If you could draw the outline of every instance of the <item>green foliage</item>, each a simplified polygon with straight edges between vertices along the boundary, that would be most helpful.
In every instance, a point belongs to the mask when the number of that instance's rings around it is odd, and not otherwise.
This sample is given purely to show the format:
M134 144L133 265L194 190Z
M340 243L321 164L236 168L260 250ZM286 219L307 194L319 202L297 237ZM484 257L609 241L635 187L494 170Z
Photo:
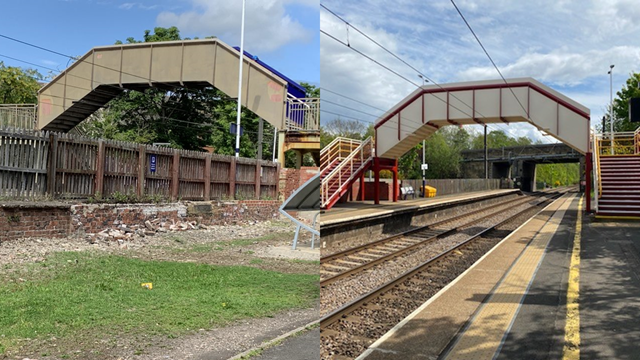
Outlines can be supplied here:
M613 111L614 117L614 131L616 132L635 131L640 125L639 123L631 123L629 120L629 99L634 98L640 98L640 73L632 73L621 90L617 92L614 101ZM606 119L606 124L609 124L609 113L607 110ZM601 130L601 125L597 123L596 127ZM606 127L605 131L609 131L609 125L605 125Z
M299 84L306 89L306 97L309 98L320 98L320 88L310 84L306 82L300 82Z
M569 163L567 164L538 164L536 167L536 181L540 188L544 183L548 186L562 186L579 184L578 183L580 179L579 168L579 163ZM555 184L559 181L559 185Z
M96 255L74 252L65 252L49 256L46 262L34 265L39 267L25 274L6 274L7 280L0 282L0 328L2 332L0 353L17 349L21 339L48 339L54 336L61 341L90 344L97 338L101 339L124 332L136 336L177 336L194 329L215 327L243 318L271 316L285 309L310 306L319 295L317 275L286 274L241 266L214 266L201 264L158 261L146 261L111 255ZM139 285L144 282L153 282L153 290L144 289Z
M0 60L0 104L33 104L37 103L37 92L40 88L38 81L45 79L37 70L31 69L24 69L17 67L6 66Z
M507 135L504 131L499 130L495 130L487 133L487 148L498 148L512 146L519 146L530 145L533 143L530 138L524 137L514 138ZM479 134L473 138L472 143L472 149L484 149L484 134Z

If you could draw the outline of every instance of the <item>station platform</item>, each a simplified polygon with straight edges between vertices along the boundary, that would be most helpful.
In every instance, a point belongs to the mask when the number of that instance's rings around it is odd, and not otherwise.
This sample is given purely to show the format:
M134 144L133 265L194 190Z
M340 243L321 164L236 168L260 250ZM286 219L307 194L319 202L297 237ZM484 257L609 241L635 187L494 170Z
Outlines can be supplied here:
M637 359L640 328L637 316L640 312L640 222L603 222L583 213L585 203L580 195L573 193L561 197L511 234L470 268L372 345L358 358L371 360L392 359Z
M415 199L401 200L397 202L387 201L382 201L377 205L370 201L355 201L336 205L330 209L323 212L320 217L320 223L321 229L328 226L356 220L363 220L380 217L401 212L411 212L440 206L444 204L451 205L458 204L462 202L479 200L504 195L521 192L519 189L498 189L500 190L479 191L425 198L416 197Z

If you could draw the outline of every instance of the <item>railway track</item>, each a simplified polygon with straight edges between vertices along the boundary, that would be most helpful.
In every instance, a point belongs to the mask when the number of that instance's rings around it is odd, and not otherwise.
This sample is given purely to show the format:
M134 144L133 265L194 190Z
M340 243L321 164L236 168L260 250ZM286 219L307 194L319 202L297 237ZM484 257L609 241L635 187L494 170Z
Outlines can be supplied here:
M515 198L461 215L446 219L369 243L332 254L321 258L321 267L320 272L321 286L326 286L336 281L357 273L364 271L378 264L393 259L442 237L447 236L485 220L503 211L508 207L515 207L535 200L528 196L522 198ZM539 196L550 196L554 193L540 192Z
M502 221L470 236L465 240L431 258L392 280L343 306L321 318L321 353L323 359L346 359L355 358L372 343L457 276L487 251L508 234L512 230L500 230L509 223L524 222L543 205L565 194L565 192L548 197L544 196L540 200ZM468 254L475 254L476 258Z

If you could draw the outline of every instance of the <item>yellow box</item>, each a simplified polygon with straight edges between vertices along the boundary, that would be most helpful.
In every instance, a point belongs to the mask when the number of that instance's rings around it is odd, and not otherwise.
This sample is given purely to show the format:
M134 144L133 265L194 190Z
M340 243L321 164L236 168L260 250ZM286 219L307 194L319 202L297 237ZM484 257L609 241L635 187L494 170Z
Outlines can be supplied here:
M154 287L153 286L152 283L141 283L141 286L150 290Z
M437 189L427 185L424 186L424 191L425 197L435 197L436 195Z

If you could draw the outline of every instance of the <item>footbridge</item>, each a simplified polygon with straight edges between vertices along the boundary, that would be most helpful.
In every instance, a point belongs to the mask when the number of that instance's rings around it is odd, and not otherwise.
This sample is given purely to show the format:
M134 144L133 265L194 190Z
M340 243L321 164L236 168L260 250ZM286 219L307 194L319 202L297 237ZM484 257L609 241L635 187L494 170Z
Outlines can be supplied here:
M85 54L40 90L38 94L38 107L37 128L50 131L67 132L126 89L142 91L148 88L158 88L170 91L178 87L200 88L215 87L231 97L237 97L238 91L239 51L217 39L196 40L127 44L96 47ZM319 148L319 114L318 99L301 98L298 89L291 85L289 80L251 55L245 52L242 75L242 105L281 131L280 160L284 161L284 132L289 131L306 134L305 141L315 142L316 152Z
M327 175L323 177L323 207L327 208L332 205L330 198L335 190L324 191L325 187L331 189L330 183L338 183L338 193L343 191L364 174L364 170L371 168L375 175L375 194L379 197L379 174L381 170L391 170L394 176L393 199L397 199L397 164L400 157L424 139L428 137L443 126L455 125L529 123L544 133L560 141L578 153L587 156L587 167L590 167L590 112L588 108L532 78L516 78L422 86L411 93L376 121L374 150L370 159L366 159L359 155L357 163L347 156L355 171L337 170L349 168L328 162Z

